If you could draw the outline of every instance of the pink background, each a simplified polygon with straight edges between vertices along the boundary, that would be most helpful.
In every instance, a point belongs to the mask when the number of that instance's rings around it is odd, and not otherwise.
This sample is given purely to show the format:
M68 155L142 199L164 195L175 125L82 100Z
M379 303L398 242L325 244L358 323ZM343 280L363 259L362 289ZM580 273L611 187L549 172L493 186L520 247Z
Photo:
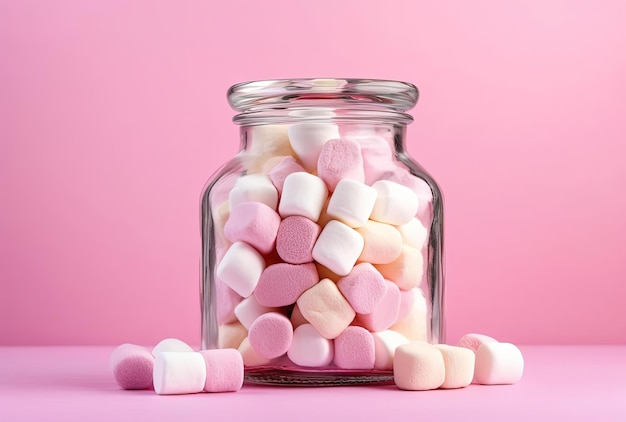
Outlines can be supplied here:
M621 1L477 1L471 2L373 1L361 2L280 0L212 2L172 1L0 1L0 344L114 344L125 342L152 344L171 335L195 344L199 342L198 264L200 247L198 216L199 192L214 170L237 151L238 141L225 95L230 84L251 79L337 76L399 79L416 83L422 94L409 130L408 150L440 181L446 200L447 302L448 340L453 343L465 332L476 331L517 343L626 343L625 181L626 129L626 3Z

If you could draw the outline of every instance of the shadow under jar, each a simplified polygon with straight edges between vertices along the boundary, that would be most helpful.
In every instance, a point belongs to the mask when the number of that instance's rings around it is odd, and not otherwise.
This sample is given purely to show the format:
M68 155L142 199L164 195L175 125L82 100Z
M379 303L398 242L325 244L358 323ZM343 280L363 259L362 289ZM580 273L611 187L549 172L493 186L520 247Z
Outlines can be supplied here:
M415 85L394 81L362 79L291 79L241 83L230 88L227 99L238 113L233 120L240 128L240 152L218 170L204 188L201 200L202 251L201 275L202 348L238 348L244 358L246 382L288 385L347 385L391 382L393 352L398 345L412 341L443 342L443 205L441 191L433 179L405 150L406 126L414 119L405 112L415 105L419 94Z

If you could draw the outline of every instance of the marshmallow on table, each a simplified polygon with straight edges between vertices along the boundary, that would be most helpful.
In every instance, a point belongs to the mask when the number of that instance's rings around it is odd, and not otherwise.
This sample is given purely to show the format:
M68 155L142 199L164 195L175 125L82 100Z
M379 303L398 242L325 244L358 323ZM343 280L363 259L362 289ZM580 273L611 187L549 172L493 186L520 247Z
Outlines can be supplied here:
M293 328L289 319L280 313L275 312L271 312L262 315L256 319L250 328L248 338L252 347L259 356L269 359L272 359L281 356L287 352L291 344L293 336Z
M339 138L339 131L337 125L328 123L299 123L288 126L288 134L291 146L294 151L307 170L315 170L323 145L330 140Z
M278 192L269 177L263 174L252 174L239 177L229 194L229 203L231 212L237 205L246 202L261 202L276 210L278 202Z
M510 343L491 343L482 343L478 348L475 355L475 360L474 383L491 385L502 384L513 384L517 382L521 379L524 368L524 360L521 351L514 345Z
M395 349L393 364L394 382L399 388L404 390L419 391L437 389L445 382L445 363L442 353L436 348L428 343L419 342L401 345Z
M481 344L488 343L497 343L498 341L491 337L481 334L473 333L464 335L457 344L457 346L466 348L470 349L475 353Z
M398 258L402 250L403 242L401 233L392 225L382 223L372 220L368 220L363 226L355 229L364 238L364 248L358 260L376 264L386 264L391 262Z
M385 278L396 283L400 289L409 290L415 287L419 287L421 283L424 269L424 261L421 251L408 246L403 246L400 254L397 259L387 264L379 264L375 265L378 270Z
M224 283L224 282L217 277L215 279L216 305L216 315L218 324L225 324L233 322L237 319L234 312L235 307L242 301L242 297Z
M393 359L395 351L398 347L404 344L408 344L409 340L400 333L390 330L384 330L386 331L374 332L372 333L375 349L375 359L374 368L380 370L389 370L393 369Z
M260 366L267 365L272 360L262 357L256 352L254 350L250 344L248 336L242 342L238 349L239 353L241 354L243 361L245 367Z
M325 143L318 158L317 169L317 175L325 181L330 191L333 191L341 179L351 179L363 183L364 179L363 160L359 143L353 140L341 139L334 139Z
M335 351L334 356L333 363L340 368L345 369L360 369L365 370L374 368L375 358L375 351L374 340L371 333L363 327L351 326L345 329L338 337L334 339L334 347Z
M373 332L383 331L388 329L397 321L400 305L400 289L393 283L385 280L387 288L381 301L376 305L371 313L367 314L357 314L357 323L362 326Z
M220 325L218 328L218 348L238 348L241 343L243 339L247 337L248 332L245 326L238 322L233 322L235 323Z
M305 217L315 222L319 219L320 214L328 196L328 191L326 185L323 180L316 176L305 172L296 172L287 176L284 182L283 189L278 209L280 215L284 218L290 216L296 215Z
M232 244L222 259L217 268L216 275L227 285L242 297L248 297L254 290L265 267L265 261L261 254L249 245L243 242L237 242Z
M316 265L311 262L306 264L297 264L279 263L268 266L261 275L258 283L253 295L259 304L264 306L275 307L285 306L293 304L303 292L312 287L319 281Z
M364 262L354 266L351 272L337 281L337 286L343 295L357 313L366 314L373 312L376 307L384 298L387 290L387 283L379 272L369 263Z
M241 324L248 330L254 321L254 320L263 314L270 312L276 312L280 310L275 307L269 307L259 304L254 295L252 295L247 298L242 300L234 309L234 313Z
M286 177L293 173L300 172L305 172L305 169L299 164L296 161L293 157L289 156L285 157L281 157L279 162L270 170L268 174L271 180L276 188L281 195Z
M337 184L328 204L327 211L329 215L354 228L363 226L369 219L377 199L377 192L374 188L357 181L348 179L343 179Z
M312 251L312 255L315 260L333 272L340 276L344 276L349 274L361 253L364 245L363 237L350 227L336 220L331 220L323 229L318 238Z
M235 349L227 348L229 349L223 349L203 350L199 352L203 357L206 367L206 377L204 387L204 391L209 392L234 392L240 390L243 384L244 376L244 364L241 354Z
M224 227L224 231L226 238L232 242L244 242L252 246L259 252L263 254L269 253L274 247L275 242L281 219L275 210L263 203L257 202L245 202L238 205L231 211L230 216Z
M411 341L426 341L428 337L428 308L426 300L421 290L419 289L413 289L409 292L412 292L414 296L413 300L408 312L404 318L400 319L389 328L403 335Z
M407 223L401 226L397 226L397 230L398 230L405 245L412 247L416 249L421 250L425 246L428 235L428 231L419 219L413 218Z
M471 350L466 348L442 344L433 345L442 353L445 367L445 379L441 387L445 389L460 388L468 386L472 381L474 375L475 355Z
M198 393L203 391L206 379L206 366L204 358L200 353L192 352L162 352L157 354L154 365L153 380L155 392L160 395L177 394L185 394Z
M409 188L403 185L387 180L379 180L371 186L377 192L376 199L370 218L380 222L396 225L402 225L407 223L416 215L419 205L417 195Z
M178 339L174 338L166 338L158 343L152 350L152 355L156 357L159 353L164 352L193 352L194 350L189 345L182 341Z
M348 302L343 296L333 281L329 279L324 279L301 295L297 302L298 308L306 320L324 337L328 339L333 339L340 335L350 324L353 320L356 314Z
M144 347L127 343L121 345L114 349L110 356L110 363L115 380L121 388L129 390L138 390L151 388L153 384L153 379L154 357L149 350Z
M276 240L276 249L279 256L286 262L292 264L301 264L308 263L313 261L312 250L319 235L321 230L320 226L308 218L300 216L290 216L281 221L278 230Z
M329 365L332 362L334 354L333 341L322 337L318 332L311 324L306 323L299 326L294 330L292 343L287 353L288 358L297 365L308 367L321 367Z

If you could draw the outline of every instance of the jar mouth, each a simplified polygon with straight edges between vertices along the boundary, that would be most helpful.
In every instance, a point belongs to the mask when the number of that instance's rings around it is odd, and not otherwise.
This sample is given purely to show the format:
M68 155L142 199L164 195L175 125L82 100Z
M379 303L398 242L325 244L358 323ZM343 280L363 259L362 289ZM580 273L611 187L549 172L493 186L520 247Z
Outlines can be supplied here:
M358 111L362 113L367 110L388 116L396 114L396 120L413 120L403 112L415 106L419 95L417 87L410 83L390 80L372 79L326 78L311 78L309 79L282 79L245 82L234 85L228 90L227 98L232 108L243 113L234 118L235 122L240 124L258 114L267 116L276 112L280 115L285 108L307 110L321 107L329 110Z

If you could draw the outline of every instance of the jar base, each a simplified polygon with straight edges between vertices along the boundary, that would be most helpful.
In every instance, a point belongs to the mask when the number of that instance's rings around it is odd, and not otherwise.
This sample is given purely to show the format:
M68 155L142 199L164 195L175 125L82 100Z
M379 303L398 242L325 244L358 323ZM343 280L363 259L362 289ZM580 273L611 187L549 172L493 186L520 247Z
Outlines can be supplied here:
M393 384L393 374L391 371L361 372L344 372L330 371L308 372L274 369L246 369L244 377L245 382L251 384L289 386L309 386L313 387L330 386L389 384Z

